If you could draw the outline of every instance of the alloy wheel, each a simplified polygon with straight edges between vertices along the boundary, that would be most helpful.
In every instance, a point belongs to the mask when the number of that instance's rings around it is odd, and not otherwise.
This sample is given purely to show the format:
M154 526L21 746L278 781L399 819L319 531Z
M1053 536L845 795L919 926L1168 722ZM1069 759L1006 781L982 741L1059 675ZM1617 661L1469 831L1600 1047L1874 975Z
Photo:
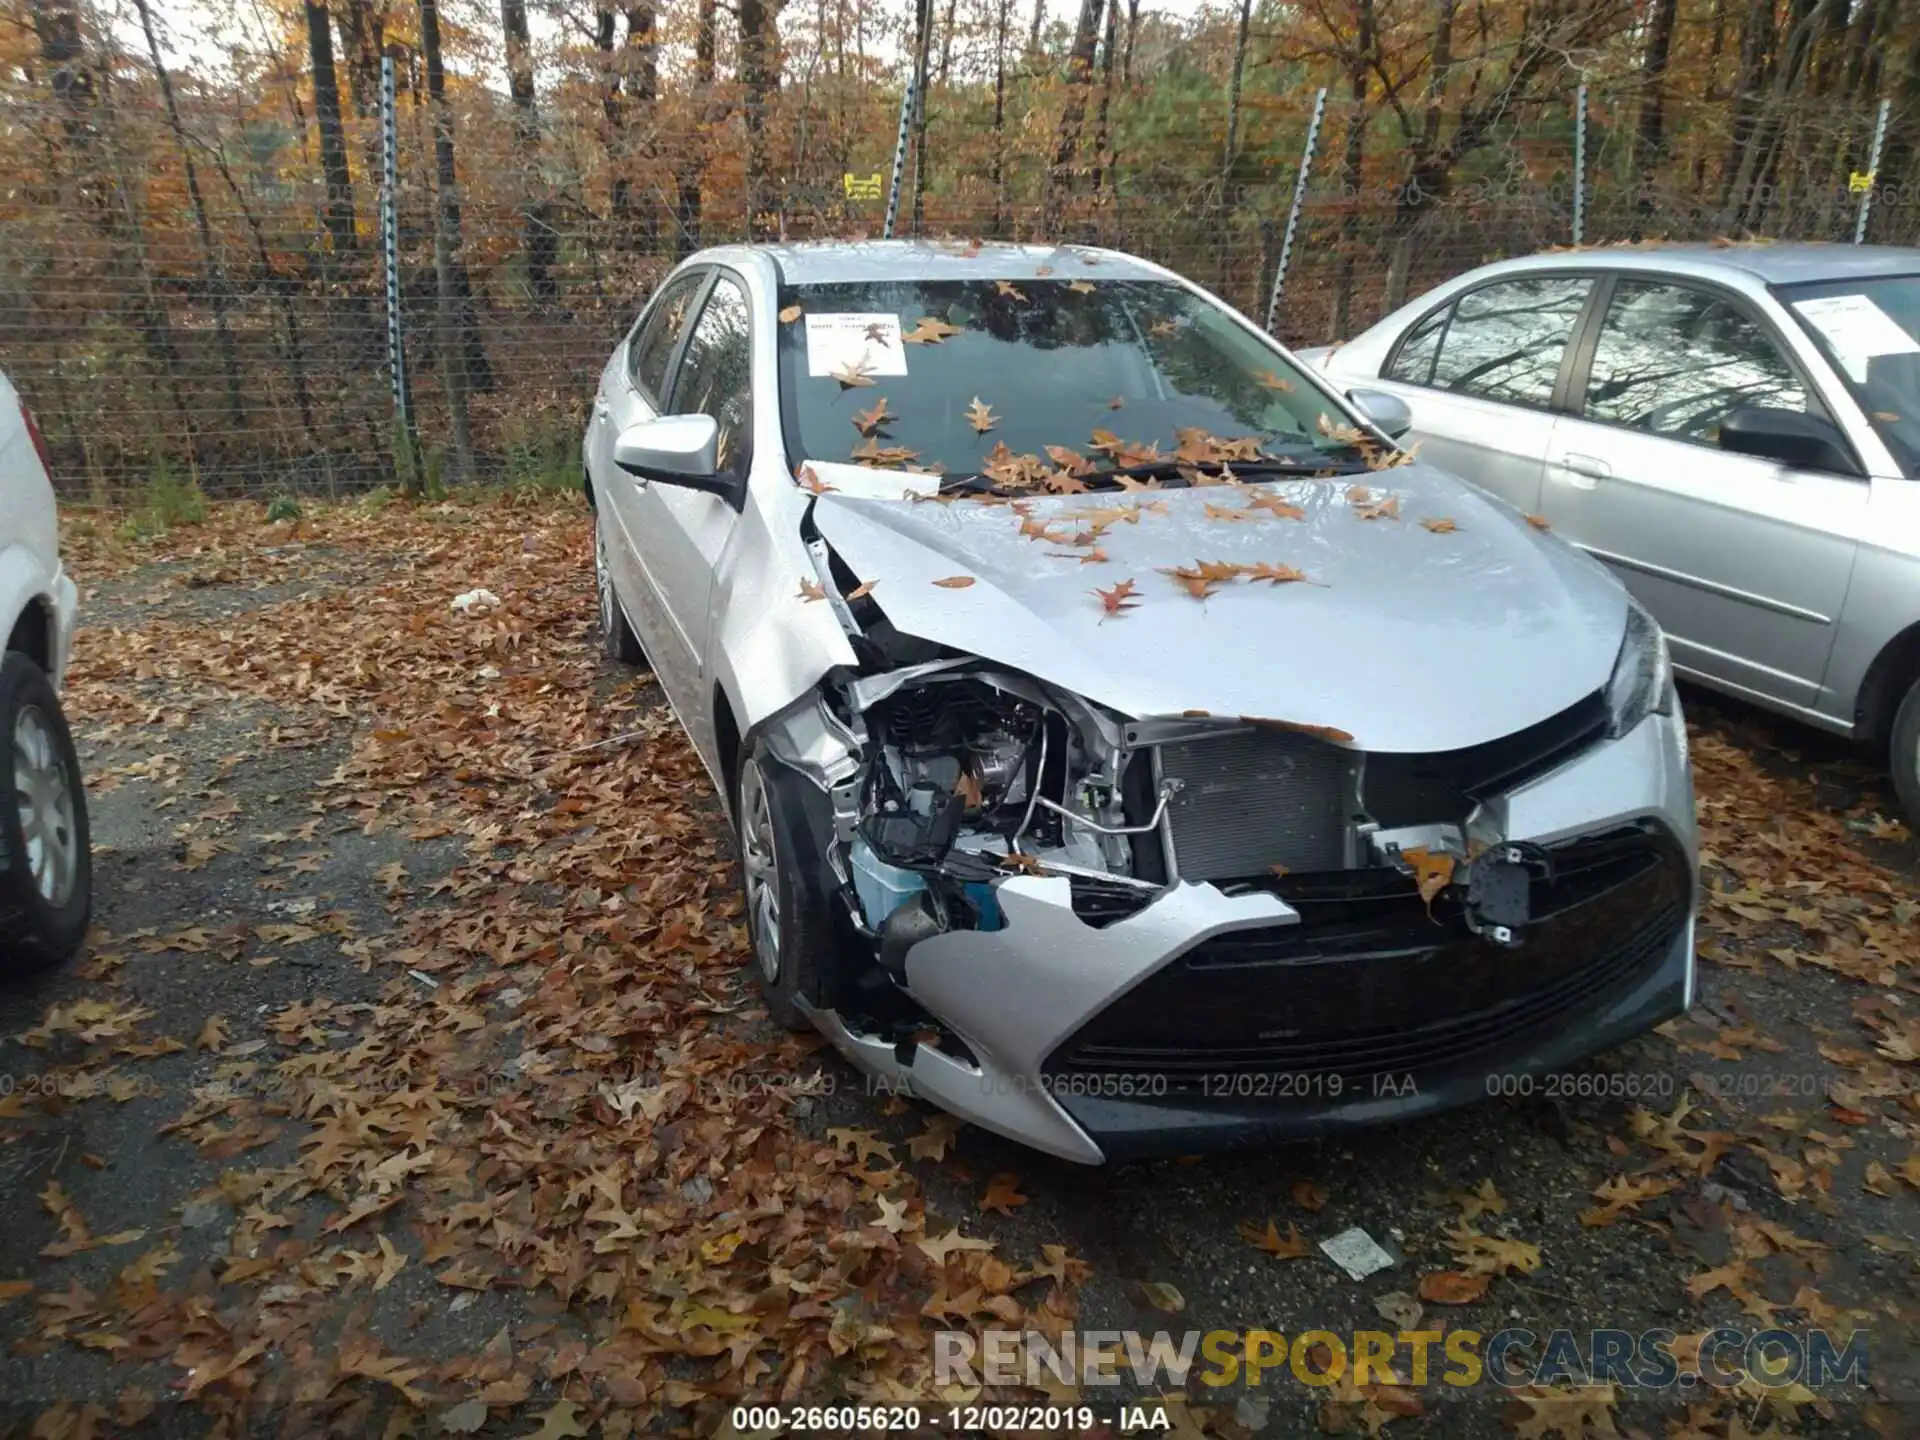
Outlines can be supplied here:
M75 884L79 862L72 777L61 758L48 717L37 707L25 706L15 716L12 739L15 798L29 872L42 899L58 909L68 902Z
M780 974L778 866L773 827L765 778L757 761L749 758L744 764L740 786L742 853L749 925L764 978L769 985L777 984Z
M600 526L596 525L595 569L600 626L603 635L610 635L614 632L615 618L615 602L604 534Z

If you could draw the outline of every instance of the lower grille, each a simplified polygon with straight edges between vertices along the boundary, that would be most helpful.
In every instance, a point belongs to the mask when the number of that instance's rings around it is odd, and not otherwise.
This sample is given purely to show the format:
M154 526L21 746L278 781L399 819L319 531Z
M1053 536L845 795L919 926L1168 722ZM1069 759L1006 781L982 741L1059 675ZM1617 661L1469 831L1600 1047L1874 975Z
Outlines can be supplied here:
M1165 744L1160 750L1163 777L1180 779L1182 786L1168 804L1175 860L1181 879L1199 881L1265 875L1277 864L1295 872L1338 870L1345 862L1348 825L1355 795L1355 754L1306 735L1256 730L1222 737Z
M1533 882L1533 920L1521 949L1498 948L1467 931L1458 907L1441 900L1432 915L1398 872L1360 871L1280 882L1301 923L1224 934L1203 943L1114 1002L1061 1047L1045 1067L1051 1072L1165 1076L1168 1094L1187 1093L1222 1073L1279 1073L1355 1077L1392 1073L1438 1073L1563 1026L1639 982L1662 959L1687 918L1691 873L1679 848L1663 835L1635 830L1557 848L1554 877Z

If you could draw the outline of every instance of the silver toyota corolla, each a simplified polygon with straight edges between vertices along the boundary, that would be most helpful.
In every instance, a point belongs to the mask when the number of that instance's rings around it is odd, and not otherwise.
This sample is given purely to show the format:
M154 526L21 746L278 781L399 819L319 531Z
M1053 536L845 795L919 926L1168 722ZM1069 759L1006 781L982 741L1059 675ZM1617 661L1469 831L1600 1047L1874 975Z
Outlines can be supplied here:
M1660 630L1603 568L1501 503L1393 447L1406 418L1386 395L1340 396L1225 304L1154 264L1090 248L894 242L710 249L669 276L605 368L584 446L605 642L618 659L648 662L733 812L758 978L777 1019L818 1028L867 1073L1048 1152L1083 1162L1328 1131L1506 1093L1685 1011L1693 994L1694 814L1685 739Z
M1745 244L1608 248L1547 254L1476 269L1423 296L1333 352L1304 351L1338 381L1388 391L1410 406L1422 454L1551 524L1556 534L1614 567L1667 633L1680 675L1852 738L1885 755L1906 815L1920 826L1920 250L1858 246Z

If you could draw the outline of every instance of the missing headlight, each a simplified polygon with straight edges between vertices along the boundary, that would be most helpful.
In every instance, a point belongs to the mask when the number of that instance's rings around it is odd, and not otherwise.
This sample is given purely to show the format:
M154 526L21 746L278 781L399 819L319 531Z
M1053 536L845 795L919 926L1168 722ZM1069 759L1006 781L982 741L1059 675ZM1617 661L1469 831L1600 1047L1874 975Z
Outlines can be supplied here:
M902 689L874 706L866 717L875 752L862 798L860 833L879 860L904 869L936 866L945 860L963 829L1015 837L1031 814L1035 787L1044 781L1041 758L1050 718L1042 707L969 678Z
M996 928L1000 919L992 885L1007 873L1011 854L1026 857L1018 864L1102 875L1127 872L1125 841L1097 833L1098 825L1120 823L1120 801L1097 748L1066 713L1072 701L1054 704L1031 681L977 669L934 674L874 699L863 714L872 743L848 857L859 910L869 930L879 935L890 918L924 897L956 927Z

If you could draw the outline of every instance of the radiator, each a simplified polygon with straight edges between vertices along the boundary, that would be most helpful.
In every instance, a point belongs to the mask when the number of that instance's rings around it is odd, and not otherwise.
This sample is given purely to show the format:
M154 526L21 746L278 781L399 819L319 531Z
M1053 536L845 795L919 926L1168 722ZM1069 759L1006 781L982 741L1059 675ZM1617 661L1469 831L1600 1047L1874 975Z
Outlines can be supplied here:
M1347 831L1351 816L1357 756L1309 736L1285 732L1253 731L1222 737L1170 743L1160 746L1163 775L1183 783L1168 805L1177 869L1182 879L1199 881L1257 877L1278 865L1294 872L1343 869L1347 863Z

